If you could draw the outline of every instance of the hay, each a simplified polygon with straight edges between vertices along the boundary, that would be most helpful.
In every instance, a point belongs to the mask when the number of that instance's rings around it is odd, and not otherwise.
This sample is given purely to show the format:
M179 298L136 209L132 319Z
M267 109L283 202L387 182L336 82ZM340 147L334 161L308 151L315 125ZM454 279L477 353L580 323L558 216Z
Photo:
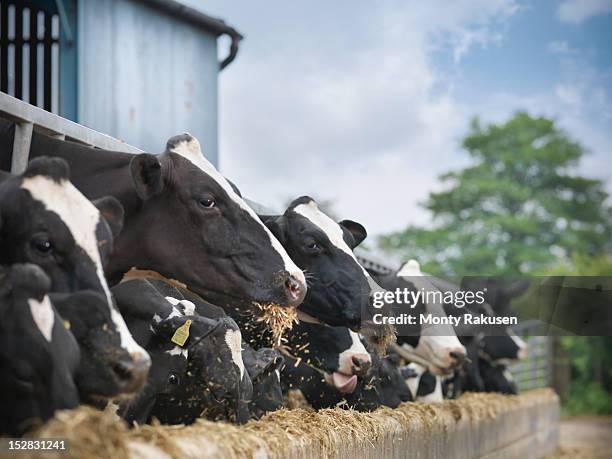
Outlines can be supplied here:
M310 408L283 409L266 415L261 420L253 420L242 426L204 420L199 420L191 426L163 426L159 425L141 426L130 430L110 409L102 412L86 407L57 413L56 417L36 432L34 436L67 438L70 444L70 451L59 454L49 453L19 457L70 458L160 458L174 457L182 459L202 458L325 457L334 458L344 457L347 441L356 449L380 445L398 438L419 438L428 432L437 435L453 429L460 422L487 422L503 413L557 401L557 396L549 389L540 389L517 396L505 396L497 394L466 394L458 399L437 404L405 403L394 409L382 407L369 414L337 408L315 411Z
M291 330L294 324L298 322L298 313L296 307L285 307L275 304L265 304L254 302L253 304L259 308L260 313L256 320L258 322L266 324L264 325L271 331L274 346L279 346L287 339L283 338L286 332Z

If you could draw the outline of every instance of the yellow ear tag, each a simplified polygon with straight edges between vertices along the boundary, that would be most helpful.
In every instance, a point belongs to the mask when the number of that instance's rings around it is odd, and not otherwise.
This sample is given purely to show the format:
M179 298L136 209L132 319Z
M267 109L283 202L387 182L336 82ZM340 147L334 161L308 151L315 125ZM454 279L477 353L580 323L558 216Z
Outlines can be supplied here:
M189 332L192 321L191 319L187 319L183 325L177 328L170 341L182 347L185 343L189 336Z
M69 320L64 320L64 327L69 330L71 328L71 324Z

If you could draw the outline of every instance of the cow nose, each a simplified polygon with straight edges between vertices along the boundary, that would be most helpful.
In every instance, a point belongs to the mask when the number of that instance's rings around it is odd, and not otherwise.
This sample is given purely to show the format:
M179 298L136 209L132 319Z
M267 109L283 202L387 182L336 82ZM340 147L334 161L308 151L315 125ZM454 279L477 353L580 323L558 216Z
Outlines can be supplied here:
M146 359L139 357L119 360L113 367L113 370L119 382L120 388L122 393L134 393L139 391L143 386L147 378L150 365L150 359Z
M519 360L523 360L529 357L529 348L526 344L525 346L519 349L517 356Z
M286 293L289 300L289 306L296 306L300 305L303 301L305 297L306 293L306 285L304 275L300 270L299 275L295 274L289 274L284 283Z
M352 364L352 370L353 374L356 374L362 376L366 374L369 369L371 365L371 361L370 357L366 354L356 354L351 358Z

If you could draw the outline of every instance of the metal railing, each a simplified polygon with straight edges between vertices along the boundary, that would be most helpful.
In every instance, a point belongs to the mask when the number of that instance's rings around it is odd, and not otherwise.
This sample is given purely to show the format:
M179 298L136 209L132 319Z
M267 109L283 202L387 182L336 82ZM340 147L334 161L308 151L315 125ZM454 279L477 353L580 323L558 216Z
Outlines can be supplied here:
M111 136L104 134L76 123L20 100L7 94L0 92L0 116L15 122L15 132L11 170L15 174L23 173L27 165L32 134L33 130L58 138L72 141L97 148L134 153L141 153L141 150Z
M523 338L529 346L529 353L527 358L510 366L509 370L512 374L518 386L521 391L550 386L552 384L553 340L552 336L547 336L543 330L543 323L538 320L531 320L522 323L514 327L514 331Z

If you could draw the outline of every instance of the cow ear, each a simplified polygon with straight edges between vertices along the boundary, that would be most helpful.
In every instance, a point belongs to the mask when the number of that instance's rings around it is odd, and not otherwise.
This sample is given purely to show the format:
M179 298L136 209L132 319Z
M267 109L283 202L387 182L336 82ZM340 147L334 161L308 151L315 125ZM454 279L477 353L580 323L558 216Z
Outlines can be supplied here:
M187 316L173 316L168 318L157 321L153 320L151 324L151 328L154 334L163 339L171 339L171 338L179 327L180 327L191 317Z
M272 216L260 215L259 217L266 226L278 240L281 244L281 245L285 243L285 232L286 226L285 221L283 216Z
M339 221L339 225L346 230L353 236L354 244L350 245L351 249L353 249L359 245L367 236L367 232L365 228L360 224L356 222L349 220L344 220L340 222Z
M235 193L242 198L242 195L237 186L231 181L225 177L225 179L230 185Z
M43 156L34 159L30 161L23 175L25 177L31 177L39 175L50 177L54 180L58 181L61 180L69 180L70 176L70 168L68 163L63 158Z
M114 237L118 236L123 226L124 218L124 209L120 202L115 198L111 196L107 196L92 201L93 203L98 209L111 228L112 233Z
M146 200L158 194L163 190L164 184L162 169L162 165L158 157L155 155L143 153L136 156L130 161L130 171L134 186L138 195L141 199Z
M269 374L276 370L280 370L284 364L285 360L281 353L278 350L270 348L262 348L256 351L256 364L250 369L249 374L253 380L261 374Z

